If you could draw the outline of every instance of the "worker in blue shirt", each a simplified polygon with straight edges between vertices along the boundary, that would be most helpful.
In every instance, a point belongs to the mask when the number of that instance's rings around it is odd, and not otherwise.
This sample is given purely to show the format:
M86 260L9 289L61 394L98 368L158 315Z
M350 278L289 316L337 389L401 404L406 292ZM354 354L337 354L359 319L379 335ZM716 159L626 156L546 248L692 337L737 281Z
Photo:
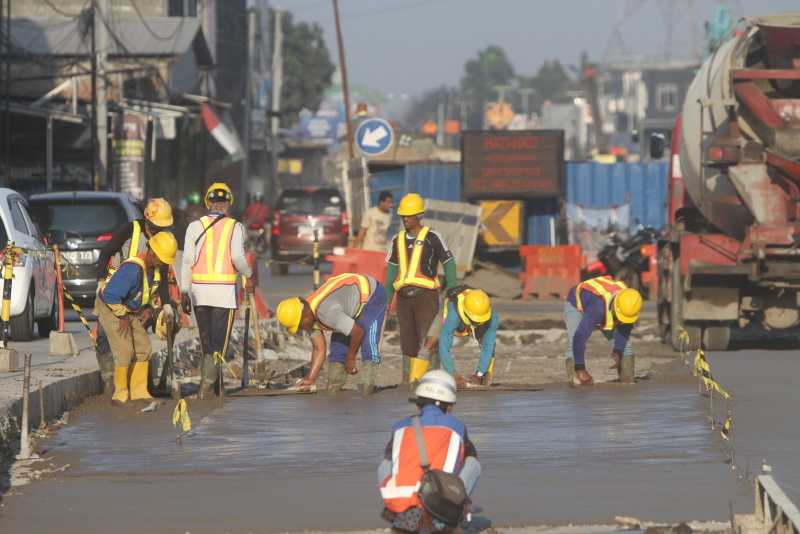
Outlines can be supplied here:
M159 232L150 238L145 251L124 261L101 290L96 308L98 319L106 334L115 359L113 405L118 406L125 404L128 400L151 400L147 385L151 345L144 327L154 316L151 304L154 272L164 265L172 265L177 249L177 242L171 232ZM135 360L129 374L129 369L135 355Z
M485 291L461 285L448 291L438 343L438 353L442 368L454 376L459 387L466 387L472 385L489 385L493 372L496 335L499 324L499 316L492 310L491 302ZM480 345L480 357L475 372L465 378L456 374L455 366L451 351L455 336L464 337L472 335ZM428 369L426 364L424 369L414 367L411 381L419 380L421 376L420 371L424 372Z
M642 305L642 298L639 292L608 276L602 276L587 280L578 284L569 291L565 304L564 315L567 331L566 367L569 385L593 385L593 377L586 371L585 360L585 353L587 341L595 329L600 329L608 340L612 341L612 358L614 362L610 368L620 371L623 357L632 358L633 354L630 337L633 327L638 320Z

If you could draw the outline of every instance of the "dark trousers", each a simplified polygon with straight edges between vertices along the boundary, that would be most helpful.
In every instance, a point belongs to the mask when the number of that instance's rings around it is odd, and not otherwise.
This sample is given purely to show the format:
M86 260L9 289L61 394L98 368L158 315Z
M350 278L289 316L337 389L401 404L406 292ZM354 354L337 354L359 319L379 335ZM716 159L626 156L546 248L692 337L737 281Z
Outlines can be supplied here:
M420 289L414 292L414 296L404 296L402 291L398 292L397 299L397 312L402 354L408 357L417 357L427 336L430 327L439 312L439 292L434 289Z
M223 351L225 340L231 329L233 321L233 314L231 309L211 306L194 306L194 312L198 327L201 346L205 354L210 354Z

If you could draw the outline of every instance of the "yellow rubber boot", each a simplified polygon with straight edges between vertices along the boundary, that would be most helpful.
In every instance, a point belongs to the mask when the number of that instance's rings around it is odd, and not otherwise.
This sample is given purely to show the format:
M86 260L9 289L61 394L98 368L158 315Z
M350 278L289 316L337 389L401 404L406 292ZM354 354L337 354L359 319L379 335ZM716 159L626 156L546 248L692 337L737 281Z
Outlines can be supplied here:
M147 361L136 361L133 365L133 369L131 374L130 387L130 398L132 401L141 400L153 400L153 397L149 393L147 385L148 378L149 362Z
M111 402L113 406L120 406L124 404L129 400L128 377L129 366L124 367L115 367L113 380L114 384L114 391Z
M430 361L415 357L410 358L410 363L409 382L412 384L419 381L428 369Z

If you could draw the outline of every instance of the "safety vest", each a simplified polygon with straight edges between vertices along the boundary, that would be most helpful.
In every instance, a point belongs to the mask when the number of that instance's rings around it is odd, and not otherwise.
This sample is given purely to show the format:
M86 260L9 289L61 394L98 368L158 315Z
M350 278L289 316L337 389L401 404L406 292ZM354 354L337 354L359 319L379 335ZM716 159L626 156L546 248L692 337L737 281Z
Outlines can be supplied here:
M420 271L421 258L426 238L430 228L425 225L419 233L414 243L409 263L407 256L406 243L406 234L405 230L399 232L396 243L398 255L399 269L400 270L398 278L394 282L393 287L397 290L405 286L414 286L429 289L436 289L440 285L437 277L429 278L423 275Z
M148 240L143 234L143 230L141 225L138 220L132 221L132 236L125 242L120 250L120 254L124 261L138 256L146 250ZM158 290L160 283L160 270L155 270L154 274L152 287L150 287L150 299L154 296ZM105 281L108 282L118 267L112 266L108 268L108 274Z
M585 290L603 299L605 306L605 315L602 330L609 331L614 330L614 323L613 316L610 312L611 301L616 294L627 288L623 282L615 280L609 276L601 276L584 281L578 284L575 290L576 308L583 313L583 305L580 296L581 291Z
M401 513L412 507L420 507L421 503L417 494L423 473L420 463L418 449L414 427L410 419L393 432L392 453L392 473L381 484L380 490L386 509L396 513ZM458 473L463 465L464 457L463 437L454 425L448 424L450 416L436 417L436 424L426 424L424 413L421 419L426 452L432 469L438 469L451 473Z
M360 296L360 304L354 318L358 316L370 298L370 287L369 280L366 276L352 273L344 273L329 278L323 285L309 295L305 299L315 316L317 315L317 310L320 304L333 292L345 286L355 285L358 287ZM322 323L317 319L318 323L328 330L333 330Z
M192 282L202 284L216 284L235 285L237 280L237 272L231 260L231 248L232 232L237 220L224 216L223 220L211 226L214 221L213 217L203 216L200 221L205 231L203 241L192 269Z
M151 290L147 274L147 269L144 260L137 256L126 259L123 263L132 263L138 265L142 271L142 284L141 291L136 293L133 297L128 300L128 302L137 298L140 298L140 308L145 306L150 303ZM127 309L127 302L124 303Z
M464 306L465 296L463 291L456 296L456 307L459 317L465 327L455 332L455 336L464 337L471 335L475 336L475 326L471 321L467 315ZM443 315L443 323L447 320L449 304L450 300L448 299L445 304Z

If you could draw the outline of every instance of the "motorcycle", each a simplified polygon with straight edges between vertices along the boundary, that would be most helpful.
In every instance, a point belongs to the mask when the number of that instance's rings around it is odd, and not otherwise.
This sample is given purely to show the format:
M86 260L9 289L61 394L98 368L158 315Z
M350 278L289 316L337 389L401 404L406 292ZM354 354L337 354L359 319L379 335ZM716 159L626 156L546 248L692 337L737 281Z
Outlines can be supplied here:
M603 275L610 275L616 279L624 282L627 286L641 291L643 287L641 275L649 270L649 257L642 252L643 245L648 245L657 239L658 233L654 228L642 227L634 234L630 236L623 233L614 233L607 237L609 241L598 253L596 261L588 265L585 272L585 279Z
M256 223L250 223L247 227L247 247L254 251L259 255L263 255L268 250L269 244L268 233L265 227Z

